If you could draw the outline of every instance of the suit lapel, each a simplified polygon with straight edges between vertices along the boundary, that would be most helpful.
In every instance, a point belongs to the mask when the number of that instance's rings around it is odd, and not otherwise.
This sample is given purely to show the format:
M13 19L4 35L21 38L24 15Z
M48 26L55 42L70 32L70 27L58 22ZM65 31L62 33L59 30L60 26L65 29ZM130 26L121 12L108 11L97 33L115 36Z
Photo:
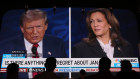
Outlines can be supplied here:
M43 58L47 58L48 56L48 43L47 38L48 37L44 36L43 41L43 53L42 51L43 55Z
M115 46L114 49L114 53L113 57L124 57L123 52L119 51L117 46ZM122 50L122 49L121 48L121 50Z
M19 35L21 36L18 36L16 41L15 41L17 46L15 46L16 48L14 49L22 50L26 50L25 47L24 39L23 35Z
M97 38L93 44L91 44L92 48L91 51L95 53L93 54L97 54L94 56L99 57L107 57L106 54L101 47L98 41L97 42Z

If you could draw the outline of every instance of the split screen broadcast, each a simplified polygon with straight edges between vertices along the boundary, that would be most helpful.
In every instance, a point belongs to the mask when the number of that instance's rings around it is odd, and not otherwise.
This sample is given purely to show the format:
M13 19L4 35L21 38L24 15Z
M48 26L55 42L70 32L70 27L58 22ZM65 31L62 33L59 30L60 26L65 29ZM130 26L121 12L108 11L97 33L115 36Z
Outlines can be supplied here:
M138 25L135 13L128 9L117 9L113 8L113 10L108 8L83 8L85 9L79 8L56 8L56 11L54 12L53 8L41 8L37 9L29 9L26 11L22 9L9 10L3 15L2 20L0 35L0 67L1 65L0 73L4 79L7 67L11 63L15 63L19 64L19 72L24 77L28 78L31 72L41 72L45 71L45 66L44 66L46 58L51 57L55 57L57 60L56 64L57 66L54 71L60 75L69 76L75 76L70 73L78 73L82 68L87 72L98 72L99 59L102 57L107 57L112 60L111 67L111 72L116 72L120 71L120 61L125 59L130 61L134 70L139 71L139 59L138 61L139 53L138 46L139 38L139 34Z

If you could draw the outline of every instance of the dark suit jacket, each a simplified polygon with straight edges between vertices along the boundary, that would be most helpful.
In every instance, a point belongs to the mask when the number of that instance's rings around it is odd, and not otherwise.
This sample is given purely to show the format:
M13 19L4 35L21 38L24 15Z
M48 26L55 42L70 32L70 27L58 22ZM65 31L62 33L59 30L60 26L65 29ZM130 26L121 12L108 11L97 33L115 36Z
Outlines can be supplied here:
M74 58L96 58L107 57L106 53L104 52L99 43L96 39L95 42L92 44L88 44L84 41L82 41L78 43L73 47L72 48L71 57ZM120 45L121 51L117 49L119 48L117 47L118 46L114 47L114 53L113 57L117 57L115 58L120 57L135 57L134 54L133 49L129 43L125 44L127 45L121 46ZM79 76L75 76L79 74L77 73L72 73L72 77L77 77ZM89 75L89 73L86 74Z
M89 45L90 44L88 44L84 41L82 41L74 46L72 49L72 53L71 54L72 56L70 57L75 58L96 58L107 57L106 53L104 52L99 43L96 39L94 43ZM117 46L115 47L114 48L114 53L113 57L135 57L134 54L133 50L130 44L128 42L126 45L122 46L120 46L121 51L120 49L119 51Z
M63 40L49 35L45 35L43 41L43 58L46 58L52 56L50 57L61 58L65 58L67 57L65 52L65 48ZM19 36L8 39L5 40L0 42L0 64L2 59L2 54L11 54L11 51L18 50L25 50L24 39L23 35L19 35ZM23 77L27 78L27 73L23 73L22 76ZM51 52L51 55L48 54L48 52ZM23 74L26 74L26 76L24 75Z

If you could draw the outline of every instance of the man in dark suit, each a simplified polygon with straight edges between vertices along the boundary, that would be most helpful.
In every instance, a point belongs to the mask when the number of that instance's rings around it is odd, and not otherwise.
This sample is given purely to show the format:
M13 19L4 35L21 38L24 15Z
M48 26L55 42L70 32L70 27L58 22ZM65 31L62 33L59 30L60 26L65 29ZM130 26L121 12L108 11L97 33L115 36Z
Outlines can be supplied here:
M45 35L45 33L47 29L48 25L46 13L40 10L36 9L34 10L29 10L22 14L20 21L20 27L23 34L24 35L21 35L11 38L6 41L1 41L0 45L0 62L1 64L2 54L12 53L11 52L16 50L20 51L21 50L26 50L27 59L28 58L45 58L50 57L63 58L67 57L65 51L64 43L63 40L56 37L51 36L49 35ZM29 78L34 78L31 75L33 74L28 74L29 76ZM25 79L26 78L28 77L24 75ZM35 51L35 52L32 51L36 50ZM26 74L28 73L23 73Z

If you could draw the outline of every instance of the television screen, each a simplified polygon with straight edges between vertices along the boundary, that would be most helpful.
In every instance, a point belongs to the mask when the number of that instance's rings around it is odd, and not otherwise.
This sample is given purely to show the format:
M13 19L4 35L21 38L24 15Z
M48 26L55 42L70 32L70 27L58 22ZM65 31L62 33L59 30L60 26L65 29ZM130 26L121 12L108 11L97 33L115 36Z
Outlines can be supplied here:
M133 10L129 9L125 9L117 8L110 9L104 8L105 12L97 10L97 8L78 8L50 8L28 9L27 11L23 9L14 9L5 11L5 12L2 18L0 34L0 64L1 68L0 73L0 78L6 78L7 66L11 63L15 63L19 64L19 78L32 78L32 72L41 72L45 71L45 66L44 66L46 58L51 57L55 57L57 60L56 64L57 66L54 70L58 75L71 78L78 77L79 70L83 69L87 72L95 72L95 73L99 71L98 66L99 68L99 61L101 57L106 57L110 58L112 62L111 65L111 72L116 72L120 71L120 61L126 59L130 61L134 70L139 71L139 65L138 61L139 53L138 49L139 37L139 30L137 21L136 14ZM42 11L45 12L45 15L41 14ZM35 43L39 43L37 47L36 47ZM106 10L110 13L106 12ZM45 18L44 20L44 16L46 16ZM104 35L108 34L108 36ZM108 40L107 42L106 44L106 40ZM43 21L42 19L43 16Z

